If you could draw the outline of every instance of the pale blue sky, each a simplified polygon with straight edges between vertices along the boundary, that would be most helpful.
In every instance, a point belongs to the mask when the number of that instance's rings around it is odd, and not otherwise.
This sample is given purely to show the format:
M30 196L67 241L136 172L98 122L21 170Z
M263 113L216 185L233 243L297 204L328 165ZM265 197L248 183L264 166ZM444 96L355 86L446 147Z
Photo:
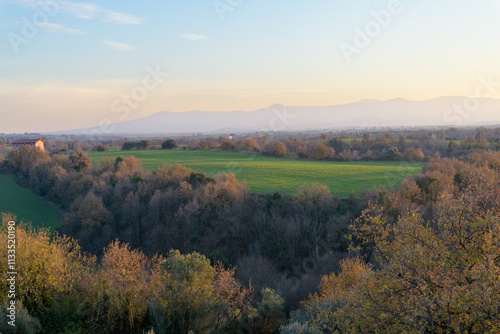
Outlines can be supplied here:
M383 100L398 97L417 100L449 95L473 96L479 77L491 75L500 82L500 0L443 0L399 1L401 10L369 37L370 44L357 49L348 62L340 46L348 44L355 47L356 31L376 22L371 12L388 11L391 1L281 0L98 1L84 2L55 0L0 0L0 132L46 131L95 126L105 118L114 122L133 119L164 110L176 111L199 110L252 110L278 103L289 105L331 105L367 99ZM116 100L141 88L148 69L158 68L170 74L139 100L135 100L127 115L116 112ZM37 32L26 35L26 25L35 25ZM231 8L220 15L214 5ZM52 7L59 5L51 14L40 5ZM500 98L500 86L492 97Z

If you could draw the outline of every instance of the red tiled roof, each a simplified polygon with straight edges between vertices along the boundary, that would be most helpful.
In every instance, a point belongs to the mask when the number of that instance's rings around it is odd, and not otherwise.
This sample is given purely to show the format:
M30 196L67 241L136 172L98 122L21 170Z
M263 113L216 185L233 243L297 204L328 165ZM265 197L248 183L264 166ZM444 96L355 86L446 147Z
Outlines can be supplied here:
M21 140L16 140L11 143L14 144L30 144L34 143L33 144L41 140L44 141L41 139L25 139Z

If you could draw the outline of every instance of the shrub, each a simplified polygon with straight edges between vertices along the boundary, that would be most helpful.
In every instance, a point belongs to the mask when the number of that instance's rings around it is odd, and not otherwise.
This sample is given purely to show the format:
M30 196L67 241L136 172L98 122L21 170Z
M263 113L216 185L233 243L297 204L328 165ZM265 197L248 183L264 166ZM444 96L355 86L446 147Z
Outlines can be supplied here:
M174 149L178 147L177 142L173 139L168 139L164 141L161 146L162 146L162 149Z
M274 141L268 145L265 152L270 155L278 157L286 157L287 153L287 149L285 144L278 140L277 140L275 141Z

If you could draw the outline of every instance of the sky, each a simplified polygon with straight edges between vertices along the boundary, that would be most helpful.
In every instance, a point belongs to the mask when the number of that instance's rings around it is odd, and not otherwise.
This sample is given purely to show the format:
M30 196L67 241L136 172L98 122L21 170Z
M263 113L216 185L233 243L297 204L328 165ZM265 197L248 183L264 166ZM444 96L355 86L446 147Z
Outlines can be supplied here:
M78 2L70 0L0 0L0 133L36 132L74 129L131 120L162 111L183 112L193 110L218 111L255 110L278 103L291 106L318 106L350 103L365 99L387 100L394 98L421 100L445 96L473 96L480 77L490 77L495 84L492 98L500 98L500 0L390 0L386 1L372 0L218 0L106 1Z

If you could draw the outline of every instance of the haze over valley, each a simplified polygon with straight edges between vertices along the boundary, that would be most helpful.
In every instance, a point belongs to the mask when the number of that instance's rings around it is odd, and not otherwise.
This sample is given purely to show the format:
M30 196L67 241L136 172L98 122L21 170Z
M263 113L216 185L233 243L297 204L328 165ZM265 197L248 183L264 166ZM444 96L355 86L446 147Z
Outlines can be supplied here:
M141 118L129 121L85 129L75 129L56 132L63 134L93 134L97 135L142 134L172 134L244 132L295 131L351 128L433 126L451 127L456 126L488 126L500 124L500 100L484 98L450 97L444 97L423 101L411 101L403 99L395 99L384 101L365 100L355 103L341 105L320 107L294 106L285 106L278 104L254 111L242 111L220 112L205 111L175 112L163 111Z

